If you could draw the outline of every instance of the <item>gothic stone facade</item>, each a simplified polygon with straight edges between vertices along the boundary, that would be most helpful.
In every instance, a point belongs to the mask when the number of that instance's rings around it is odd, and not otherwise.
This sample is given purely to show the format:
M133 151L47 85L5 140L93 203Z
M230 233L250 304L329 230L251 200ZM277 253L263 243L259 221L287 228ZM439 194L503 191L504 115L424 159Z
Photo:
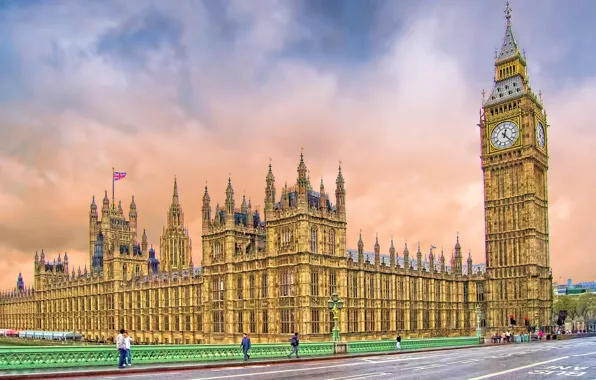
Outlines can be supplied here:
M237 343L243 332L250 332L253 342L284 342L296 330L308 341L329 340L332 322L326 301L336 292L344 302L339 325L345 339L393 338L398 331L405 337L473 335L478 317L489 333L507 328L509 315L533 318L533 324L549 326L552 302L548 244L546 117L541 102L530 90L524 58L514 40L508 7L505 41L495 63L495 87L482 108L480 122L486 210L486 267L473 265L469 255L465 266L458 236L448 266L442 251L439 256L430 249L424 260L419 244L412 258L406 243L400 257L391 240L388 256L383 255L377 238L372 252L365 252L361 235L356 250L346 249L346 189L340 166L337 177L334 203L321 182L319 192L313 190L302 154L298 167L298 181L293 187L284 186L278 199L271 164L267 175L263 216L245 198L237 209L232 184L229 180L224 207L212 208L207 188L202 199L202 266L196 269L192 261L192 244L185 226L176 180L166 226L160 241L160 261L148 244L145 232L138 243L136 203L132 199L127 220L121 207L105 195L100 216L94 199L89 212L89 268L70 269L67 254L48 263L43 250L35 256L34 288L26 288L20 275L16 290L0 295L0 328L81 332L87 340L112 340L115 330L126 327L139 343Z
M474 274L470 257L464 265L458 237L451 260L453 269L446 265L443 253L437 258L432 251L424 261L419 247L412 260L406 245L400 258L391 241L389 257L381 255L380 244L376 240L373 252L365 252L361 236L356 251L346 249L346 217L344 180L340 167L336 182L335 204L331 203L322 183L319 192L313 192L304 161L301 155L297 184L290 188L284 186L280 199L276 199L274 177L270 164L267 180L264 221L244 197L240 208L236 208L232 183L228 182L224 208L216 206L213 217L207 187L203 197L203 258L201 267L195 270L191 258L191 243L186 230L176 182L165 228L161 241L161 261L157 261L152 247L147 253L147 238L145 232L139 245L136 241L136 206L133 199L127 221L120 204L115 208L105 196L100 218L93 200L89 214L90 242L90 270L69 270L68 256L47 263L43 250L35 259L35 290L25 289L20 277L18 292L2 299L2 325L18 329L80 332L89 340L108 341L117 329L125 327L142 343L234 343L247 331L256 342L285 341L292 332L299 331L307 341L328 340L332 321L327 304L330 295L336 293L346 302L341 320L341 329L349 339L391 338L397 330L405 336L431 336L470 335L475 328L475 307L484 304L484 277L479 268Z

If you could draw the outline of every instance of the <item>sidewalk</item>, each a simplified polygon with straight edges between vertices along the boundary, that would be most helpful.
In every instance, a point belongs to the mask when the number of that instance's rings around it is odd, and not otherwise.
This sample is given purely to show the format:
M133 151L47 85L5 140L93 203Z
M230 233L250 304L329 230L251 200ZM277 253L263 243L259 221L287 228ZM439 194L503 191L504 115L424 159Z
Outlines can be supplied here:
M45 370L18 370L0 371L0 380L35 379L64 378L71 377L94 376L101 376L163 372L167 372L210 369L219 368L244 367L268 365L279 365L292 362L312 362L371 357L376 356L397 355L424 352L431 352L451 350L457 350L473 348L480 348L494 346L491 344L483 344L479 345L438 348L369 353L347 354L341 354L325 356L303 357L296 359L289 359L285 357L277 359L250 360L246 362L239 360L220 361L197 363L176 363L153 365L136 365L122 369L117 368L116 364L112 367L105 366L99 367L89 367L82 369L69 368L67 369L61 369L57 368Z

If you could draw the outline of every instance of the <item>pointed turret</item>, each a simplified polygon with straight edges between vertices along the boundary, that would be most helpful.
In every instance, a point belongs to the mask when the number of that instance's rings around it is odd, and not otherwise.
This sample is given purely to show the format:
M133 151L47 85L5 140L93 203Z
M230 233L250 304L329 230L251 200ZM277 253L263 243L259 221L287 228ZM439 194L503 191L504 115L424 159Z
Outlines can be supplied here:
M131 201L129 207L129 221L131 229L132 240L131 245L133 246L137 245L138 239L138 234L137 209L134 197L134 195L132 195Z
M404 259L404 269L408 270L410 267L409 256L409 252L407 244L407 242L406 240L404 247L403 253Z
M391 236L390 247L389 251L390 253L390 268L393 269L395 268L396 264L396 251L394 245L393 236Z
M180 227L184 225L184 215L181 207L178 189L177 181L177 177L175 176L174 180L172 202L168 212L168 216L167 227Z
M252 209L251 201L249 197L247 208L247 227L250 228L254 228L254 215Z
M346 196L345 183L342 172L341 165L341 160L338 169L338 175L336 181L336 206L338 215L345 217L345 204Z
M146 231L144 228L143 231L141 246L141 249L143 253L144 254L148 253L147 252L148 241Z
M96 220L98 215L97 212L97 206L95 201L95 197L93 194L92 199L92 201L90 207L90 217L95 217Z
M471 256L471 251L470 249L468 253L467 264L467 274L468 276L472 276L473 272L473 262Z
M204 234L208 232L209 227L211 223L211 216L210 197L208 193L208 188L206 184L205 186L205 190L202 199L202 229Z
M215 210L214 225L219 225L222 223L221 216L221 211L219 203L217 203L216 206Z
M273 174L272 169L271 159L270 158L269 169L266 177L265 202L265 212L270 211L274 209L275 203L275 178Z
M433 246L431 246L428 258L429 266L429 272L431 273L435 273L435 258L433 252Z
M123 210L121 201L119 201L118 204L118 213L121 217L123 214Z
M179 198L177 182L177 178L176 175L174 179L173 194L172 201L172 205L176 205L179 204Z
M375 259L375 265L378 269L380 266L380 245L378 239L378 232L376 235L376 239L374 247Z
M303 150L301 150L299 164L297 168L298 177L297 181L299 196L299 200L305 201L309 183L307 176L307 172L308 170L306 166L304 161Z
M234 191L231 182L231 176L229 176L228 181L228 185L226 189L226 198L225 202L226 214L226 220L229 221L233 221L234 219L235 202L234 199Z
M282 192L282 201L281 203L282 209L288 209L290 206L290 193L288 187L287 181L286 180L284 188Z
M322 211L323 210L327 208L327 202L324 185L323 178L321 176L320 190L319 207Z
M107 190L105 190L105 194L104 196L102 210L102 214L108 214L109 212L110 203L108 195Z
M445 273L445 259L444 255L443 246L441 250L440 265L440 269L441 273Z
M175 177L172 201L168 213L167 225L164 227L162 235L160 238L160 256L162 259L162 263L165 270L181 270L187 268L190 260L191 253L190 249L188 232L184 224L184 213L181 206L177 181L177 177Z
M454 272L456 276L460 276L463 275L462 270L462 262L463 260L461 250L461 246L459 240L459 233L457 233L456 238L456 243L454 249Z
M243 194L241 206L241 213L246 214L247 210L247 203L245 194Z
M360 265L364 264L364 244L362 238L362 230L360 230L359 238L358 243L358 264Z
M417 258L417 269L419 272L422 271L424 265L423 264L422 259L422 255L420 246L420 242L418 240Z

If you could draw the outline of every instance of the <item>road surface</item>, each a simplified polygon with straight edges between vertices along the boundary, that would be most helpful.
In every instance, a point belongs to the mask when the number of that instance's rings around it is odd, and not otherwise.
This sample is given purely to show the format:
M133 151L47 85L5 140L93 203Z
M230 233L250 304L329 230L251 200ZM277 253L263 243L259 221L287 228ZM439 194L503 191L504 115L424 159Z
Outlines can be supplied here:
M445 380L466 379L470 380L493 379L497 380L510 379L535 379L539 380L572 378L596 380L596 338L585 338L574 340L502 345L448 351L411 353L400 355L384 355L313 362L299 362L262 365L247 367L223 368L160 373L126 375L126 369L121 370L121 376L107 375L101 376L102 379L159 380L222 380L226 379L293 380L317 379L332 380L406 379ZM91 379L87 377L79 379Z

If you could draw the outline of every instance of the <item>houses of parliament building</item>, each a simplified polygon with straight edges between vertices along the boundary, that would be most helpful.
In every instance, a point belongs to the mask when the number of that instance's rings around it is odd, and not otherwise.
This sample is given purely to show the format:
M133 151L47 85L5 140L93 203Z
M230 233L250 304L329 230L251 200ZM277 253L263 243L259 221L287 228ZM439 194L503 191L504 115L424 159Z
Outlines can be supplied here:
M308 341L329 341L333 322L327 305L334 292L344 301L339 322L344 340L393 338L398 332L406 337L474 335L478 321L486 334L510 328L510 316L520 322L527 316L532 325L548 326L552 325L552 276L550 272L547 187L548 147L547 119L541 100L530 88L525 57L513 36L510 9L507 5L505 40L495 59L495 80L493 90L483 102L479 123L485 206L485 265L474 265L468 253L466 258L457 235L449 252L423 251L419 244L384 242L389 255L382 254L381 241L375 240L372 252L367 252L361 234L356 251L345 247L348 203L345 180L340 165L332 194L321 180L318 190L310 181L302 152L299 158L296 185L277 188L271 162L266 177L264 207L260 213L243 197L239 206L229 179L224 204L213 206L206 186L202 199L202 263L196 267L192 260L192 245L185 223L176 179L157 258L144 230L139 229L134 197L127 212L106 193L99 206L93 197L89 211L89 263L76 270L66 255L51 258L42 250L34 255L34 286L26 287L20 274L16 289L0 294L0 328L79 332L89 341L109 341L118 329L126 328L138 343L236 343L246 331L254 342L284 342L295 331Z

